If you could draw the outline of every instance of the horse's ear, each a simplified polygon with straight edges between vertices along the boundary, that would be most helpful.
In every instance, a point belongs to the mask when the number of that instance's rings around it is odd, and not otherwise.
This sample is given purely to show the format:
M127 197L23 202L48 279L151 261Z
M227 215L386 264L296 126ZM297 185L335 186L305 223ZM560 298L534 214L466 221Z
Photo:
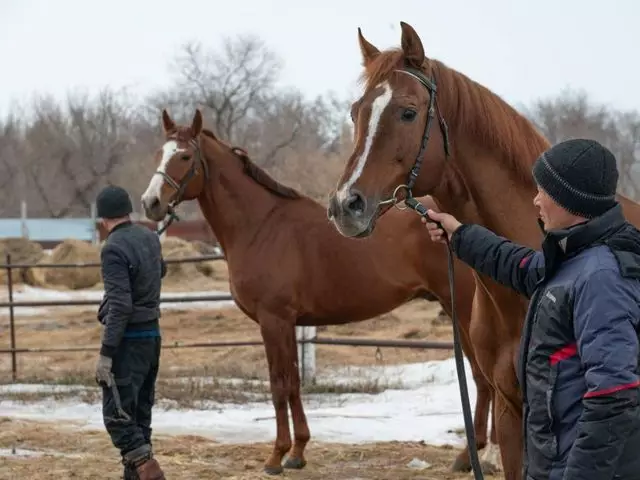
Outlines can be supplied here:
M162 123L165 134L171 132L175 130L175 124L173 121L170 117L166 109L162 109Z
M191 126L191 130L194 137L198 136L200 133L202 129L203 125L203 121L201 111L198 109L196 109L192 122Z
M363 60L363 64L365 67L379 55L380 51L376 47L366 40L362 34L361 30L362 29L358 28L358 36L359 44Z
M423 45L416 31L408 24L404 22L400 22L402 32L401 39L401 46L406 60L409 65L414 68L419 69L424 62L425 56Z

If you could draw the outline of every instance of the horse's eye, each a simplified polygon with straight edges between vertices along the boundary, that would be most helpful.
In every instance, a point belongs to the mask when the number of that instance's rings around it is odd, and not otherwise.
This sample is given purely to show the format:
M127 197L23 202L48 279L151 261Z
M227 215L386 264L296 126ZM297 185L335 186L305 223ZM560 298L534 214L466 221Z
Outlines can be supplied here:
M190 155L182 155L181 158L183 161L187 161L191 159Z
M415 110L408 108L404 110L403 111L401 117L402 121L409 122L411 122L416 119L417 113Z

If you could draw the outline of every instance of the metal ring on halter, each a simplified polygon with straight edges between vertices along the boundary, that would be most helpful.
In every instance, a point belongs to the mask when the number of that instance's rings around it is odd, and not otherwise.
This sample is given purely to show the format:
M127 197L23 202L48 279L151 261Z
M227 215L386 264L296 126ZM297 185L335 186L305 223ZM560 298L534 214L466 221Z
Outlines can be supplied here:
M412 195L411 190L407 185L401 184L403 185L398 185L395 189L393 193L393 206L399 210L404 210L408 208L406 204L402 207L399 206L399 203L397 199L397 195L400 190L404 188L407 192L407 198L411 197Z
M408 207L401 208L397 206L398 202L397 197L397 193L403 188L407 190L408 196L408 197L412 196L410 188L406 185L403 184L398 186L394 189L392 196L386 200L382 201L379 202L379 205L394 204L392 205L401 210L403 210Z

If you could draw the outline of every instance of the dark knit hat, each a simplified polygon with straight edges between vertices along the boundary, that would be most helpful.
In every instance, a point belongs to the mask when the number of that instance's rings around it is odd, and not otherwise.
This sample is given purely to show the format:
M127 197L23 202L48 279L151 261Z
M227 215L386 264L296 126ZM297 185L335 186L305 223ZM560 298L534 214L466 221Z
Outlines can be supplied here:
M555 145L541 155L535 162L533 166L533 176L538 185L563 208L572 213L587 218L591 218L601 215L616 204L615 198L619 173L617 169L616 160L612 152L601 144L593 140L583 139L570 139Z
M124 217L133 211L131 200L126 190L118 186L107 186L101 190L97 197L96 204L98 217L110 219Z

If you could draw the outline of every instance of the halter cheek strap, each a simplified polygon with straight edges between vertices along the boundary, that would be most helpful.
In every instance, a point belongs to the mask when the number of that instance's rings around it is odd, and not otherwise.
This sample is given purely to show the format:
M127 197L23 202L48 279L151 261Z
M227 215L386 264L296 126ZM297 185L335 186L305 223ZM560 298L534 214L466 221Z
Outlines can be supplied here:
M421 140L420 149L417 155L413 166L408 174L407 183L399 185L395 188L391 197L380 202L380 205L392 204L398 208L403 209L406 207L398 207L398 193L402 190L406 190L406 198L413 198L412 189L419 174L422 164L424 155L430 136L430 131L433 120L437 113L439 125L443 136L445 157L448 158L450 154L448 127L445 120L440 111L437 101L437 89L435 81L427 77L425 74L418 70L410 68L401 69L396 71L410 76L415 79L429 91L430 96L427 113L427 119Z
M173 188L175 192L169 203L167 211L168 219L164 224L157 232L158 235L162 234L171 224L175 220L179 221L179 217L175 214L175 207L182 202L184 193L189 183L199 172L199 164L205 176L205 180L209 180L209 172L207 163L204 159L198 137L189 140L189 144L193 147L195 155L190 168L178 184L174 179L164 171L158 170L153 175L160 175L167 184Z
M160 175L168 185L170 185L175 191L174 195L169 204L173 207L177 206L182 201L182 197L189 183L199 172L199 166L201 166L206 179L208 180L209 176L208 166L203 157L199 142L199 137L190 139L188 143L193 147L195 154L193 161L190 168L179 183L164 171L158 170L153 174Z

